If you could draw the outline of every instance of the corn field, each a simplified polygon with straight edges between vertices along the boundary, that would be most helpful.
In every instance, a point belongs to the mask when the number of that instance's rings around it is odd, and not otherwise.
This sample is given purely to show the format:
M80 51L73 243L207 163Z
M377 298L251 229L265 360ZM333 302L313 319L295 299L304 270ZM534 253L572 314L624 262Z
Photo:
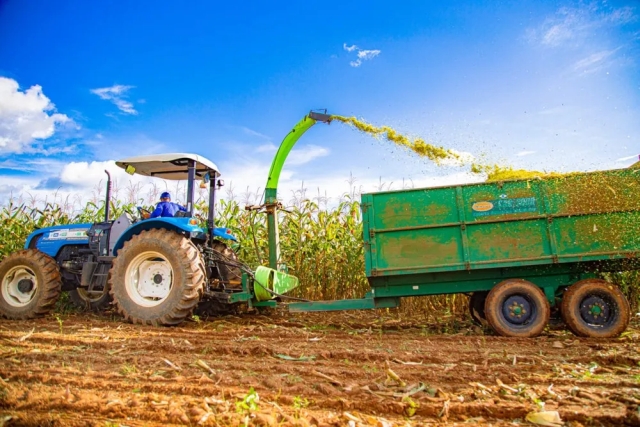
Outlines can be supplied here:
M320 197L310 201L302 192L290 202L292 206L281 211L280 224L281 258L289 273L299 277L301 286L290 295L313 300L360 298L370 289L364 271L364 250L362 242L362 225L360 208L356 193L345 194L336 206L331 207ZM47 203L40 207L29 206L12 199L0 211L0 260L9 254L22 248L28 234L37 228L73 223L89 223L104 220L104 202L90 201L80 209L61 203ZM251 268L268 264L268 245L266 215L260 212L244 210L244 205L233 198L217 202L216 224L230 229L240 241L232 246L239 258ZM419 316L424 312L425 320L441 324L443 319L459 319L466 316L468 300L465 295L446 295L403 299L401 309L397 311L398 316L408 315ZM607 274L607 278L620 285L631 303L633 312L637 312L640 295L640 275L636 272ZM111 201L111 217L115 218L125 212L136 217L136 204L130 199L125 201L116 199ZM198 217L204 222L207 215L207 202L202 196L195 206Z

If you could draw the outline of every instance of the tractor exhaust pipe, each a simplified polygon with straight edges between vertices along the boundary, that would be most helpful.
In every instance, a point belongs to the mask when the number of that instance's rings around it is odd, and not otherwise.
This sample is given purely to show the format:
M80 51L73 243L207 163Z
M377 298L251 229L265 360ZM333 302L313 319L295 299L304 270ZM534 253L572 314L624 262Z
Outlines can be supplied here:
M110 174L106 169L105 172L108 176L106 192L105 214L105 222L109 222L110 210L110 206L111 184L111 178Z

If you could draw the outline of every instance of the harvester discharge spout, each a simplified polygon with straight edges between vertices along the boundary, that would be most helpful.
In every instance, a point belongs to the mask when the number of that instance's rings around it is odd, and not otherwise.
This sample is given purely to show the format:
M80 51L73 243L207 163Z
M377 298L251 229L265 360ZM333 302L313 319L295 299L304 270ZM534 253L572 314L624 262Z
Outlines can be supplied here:
M267 216L269 251L269 268L259 267L255 276L258 283L256 287L256 297L260 300L270 298L269 291L280 294L294 289L298 284L298 279L280 270L285 270L280 263L280 254L277 210L280 206L277 197L277 188L280 175L287 157L295 144L303 134L317 122L330 123L333 117L324 110L322 112L312 111L296 124L283 140L273 160L265 188L264 206ZM269 288L261 293L257 288Z

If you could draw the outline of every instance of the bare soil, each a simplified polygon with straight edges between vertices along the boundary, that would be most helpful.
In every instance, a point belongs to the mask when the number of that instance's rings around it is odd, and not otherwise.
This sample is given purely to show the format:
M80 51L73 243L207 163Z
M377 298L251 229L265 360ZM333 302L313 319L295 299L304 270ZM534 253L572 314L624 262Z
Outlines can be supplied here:
M561 330L552 330L535 339L513 339L497 337L475 326L462 327L453 334L437 334L421 319L401 319L390 311L371 312L226 316L205 321L196 318L175 328L158 328L125 324L117 316L81 314L51 316L33 321L0 321L0 426L163 426L167 425L240 426L343 426L462 425L477 424L508 425L527 424L526 415L539 410L557 411L565 425L640 425L640 331L636 325L618 339L582 339Z

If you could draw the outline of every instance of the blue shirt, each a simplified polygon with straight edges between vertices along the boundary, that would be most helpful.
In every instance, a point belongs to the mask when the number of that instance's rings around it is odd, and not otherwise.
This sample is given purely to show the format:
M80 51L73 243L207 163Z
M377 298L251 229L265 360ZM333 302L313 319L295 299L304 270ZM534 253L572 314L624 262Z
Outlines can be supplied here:
M157 205L155 210L151 213L149 218L164 217L174 217L175 213L179 211L187 212L186 208L178 204L171 202L159 202Z

